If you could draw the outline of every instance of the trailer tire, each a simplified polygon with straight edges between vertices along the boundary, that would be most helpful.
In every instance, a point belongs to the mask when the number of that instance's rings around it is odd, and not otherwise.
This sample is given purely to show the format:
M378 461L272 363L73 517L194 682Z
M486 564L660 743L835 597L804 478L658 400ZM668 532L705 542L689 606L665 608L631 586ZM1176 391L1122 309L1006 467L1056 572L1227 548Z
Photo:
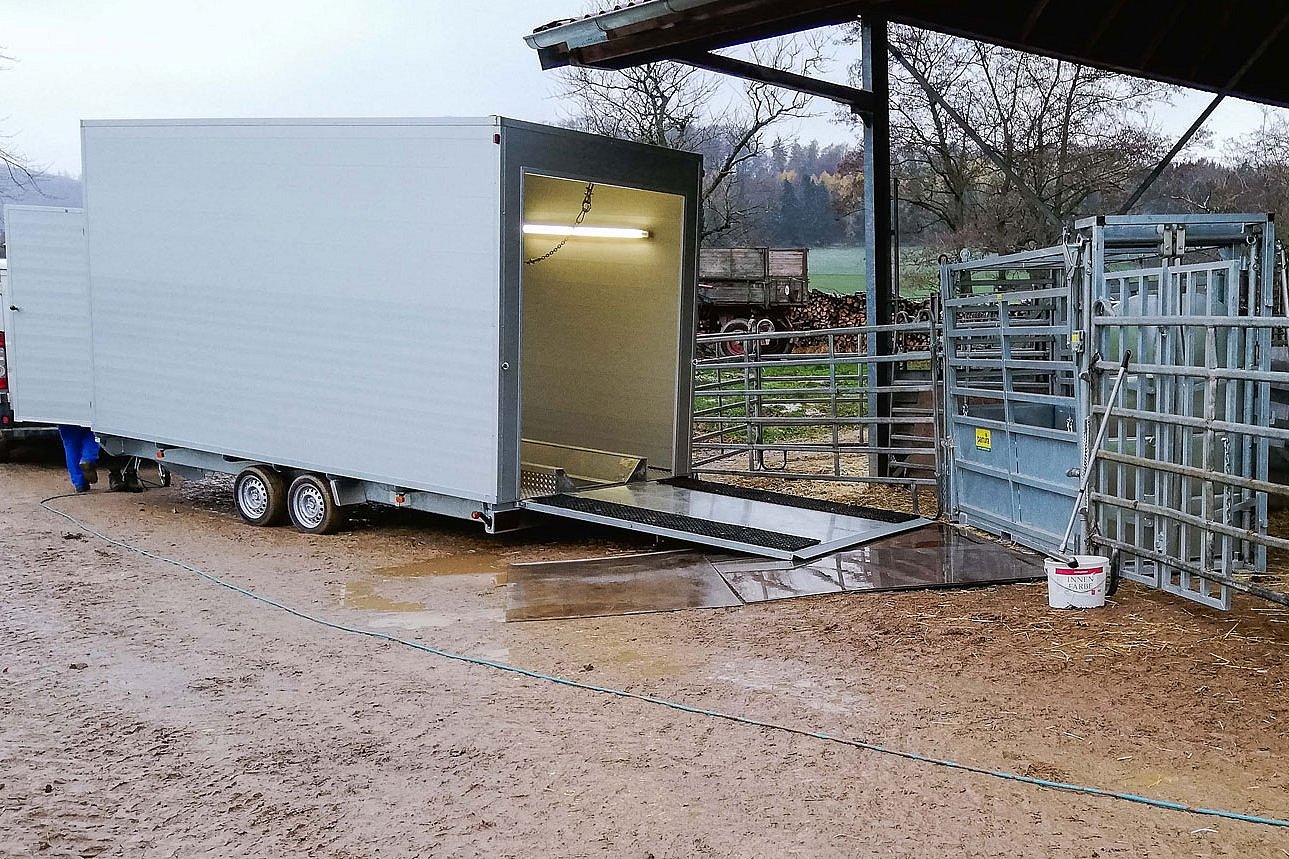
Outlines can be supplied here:
M270 467L262 465L251 465L239 472L234 482L233 493L235 506L240 517L249 524L259 526L281 525L287 517L287 489L285 479Z
M326 481L319 475L306 473L300 475L293 480L287 492L287 509L291 522L298 531L311 534L329 534L339 529L345 520L345 512L336 502Z
M747 341L743 340L722 341L719 345L719 352L724 357L732 357L741 358L747 356ZM731 319L723 324L720 329L719 334L740 334L749 332L751 328L749 321L745 319Z
M790 353L794 341L790 338L777 338L762 342L761 353L765 355L780 355ZM785 317L775 317L770 319L775 332L789 332L794 330Z

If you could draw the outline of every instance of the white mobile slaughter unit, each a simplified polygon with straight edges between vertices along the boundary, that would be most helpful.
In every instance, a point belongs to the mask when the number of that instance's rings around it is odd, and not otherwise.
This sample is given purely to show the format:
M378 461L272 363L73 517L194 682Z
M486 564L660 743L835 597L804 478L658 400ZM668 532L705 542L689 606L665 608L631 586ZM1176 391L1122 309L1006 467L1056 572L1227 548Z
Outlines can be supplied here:
M515 526L529 509L780 557L809 557L909 526L780 498L768 499L688 481L700 156L494 117L460 119L112 121L82 123L88 302L52 302L20 282L12 284L19 368L24 352L83 352L88 371L82 423L91 423L109 451L161 460L171 468L233 473L236 508L249 523L274 524L288 518L305 532L331 531L348 505L375 501L480 520L490 531ZM52 340L36 332L56 314L82 316L87 336ZM45 398L35 381L17 387L16 410Z

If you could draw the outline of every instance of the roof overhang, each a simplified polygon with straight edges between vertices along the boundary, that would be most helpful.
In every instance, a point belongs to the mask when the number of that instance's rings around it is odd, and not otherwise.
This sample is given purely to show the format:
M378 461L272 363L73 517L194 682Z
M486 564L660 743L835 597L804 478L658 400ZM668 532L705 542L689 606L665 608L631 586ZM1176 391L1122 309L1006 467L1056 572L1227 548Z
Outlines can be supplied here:
M647 62L677 58L813 28L853 21L866 15L974 39L1109 70L1279 106L1289 106L1289 72L1283 58L1289 54L1289 0L1260 0L1256 4L1219 0L873 0L644 0L597 14L546 25L524 38L538 52L543 69L573 64L605 68L623 68Z

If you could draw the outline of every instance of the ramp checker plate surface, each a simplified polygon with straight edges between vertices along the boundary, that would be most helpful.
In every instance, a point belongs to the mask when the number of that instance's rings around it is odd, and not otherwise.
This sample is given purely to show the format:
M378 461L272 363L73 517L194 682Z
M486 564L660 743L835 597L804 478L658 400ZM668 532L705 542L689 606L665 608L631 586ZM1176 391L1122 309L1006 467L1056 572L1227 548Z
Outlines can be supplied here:
M536 498L522 502L524 507L541 512L774 558L807 560L882 537L930 524L925 519L859 507L799 499L795 497L685 479L672 482L634 482Z
M817 545L819 540L779 533L743 525L734 525L585 497L578 495L561 494L532 500L544 507L555 507L594 515L603 518L635 523L675 532L682 532L734 542L791 552Z

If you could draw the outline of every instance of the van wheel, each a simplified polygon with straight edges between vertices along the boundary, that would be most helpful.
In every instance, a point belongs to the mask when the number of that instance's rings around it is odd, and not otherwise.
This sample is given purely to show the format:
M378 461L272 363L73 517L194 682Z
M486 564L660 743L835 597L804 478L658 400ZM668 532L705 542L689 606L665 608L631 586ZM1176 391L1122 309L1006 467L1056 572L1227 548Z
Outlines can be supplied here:
M260 526L278 525L285 521L287 512L287 492L285 480L279 473L264 465L252 465L242 470L235 479L233 491L235 505L241 518L249 524Z
M291 521L295 528L303 533L320 534L334 533L345 521L345 511L336 504L329 487L323 478L314 474L302 474L291 483L287 493L287 510Z

